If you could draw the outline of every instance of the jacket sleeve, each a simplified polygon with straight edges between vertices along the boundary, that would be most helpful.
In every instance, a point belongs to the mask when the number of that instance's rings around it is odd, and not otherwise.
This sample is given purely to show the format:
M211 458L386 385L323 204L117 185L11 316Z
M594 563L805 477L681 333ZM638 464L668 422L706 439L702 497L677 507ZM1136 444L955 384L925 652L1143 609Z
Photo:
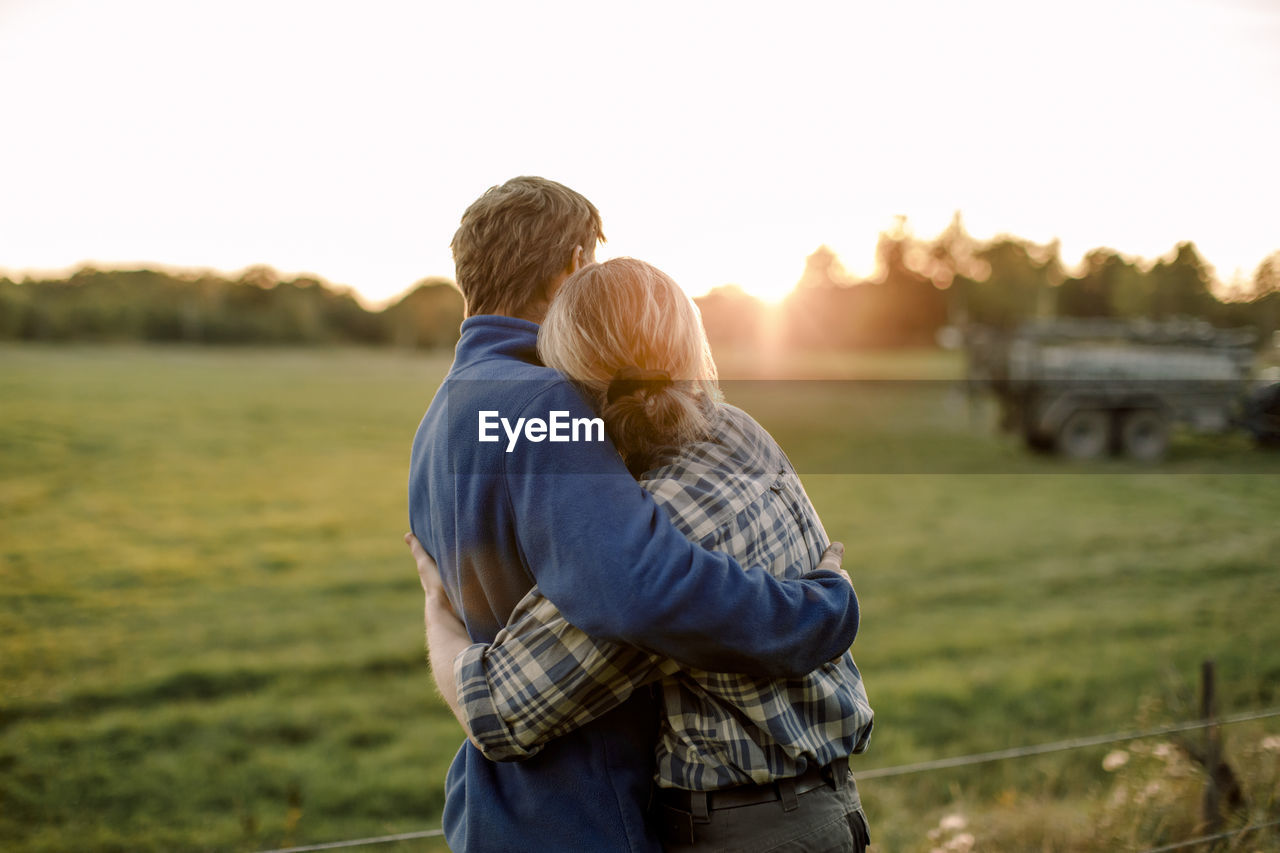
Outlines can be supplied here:
M610 443L591 441L551 442L520 442L504 459L505 486L526 561L544 595L561 610L568 622L595 638L633 645L694 668L773 678L799 677L848 650L858 628L858 603L852 586L839 573L820 571L794 581L779 581L761 567L742 567L726 554L705 551L686 540L648 493L635 482ZM594 418L595 414L569 383L556 383L532 398L520 416L547 418L551 411L567 412L569 418Z

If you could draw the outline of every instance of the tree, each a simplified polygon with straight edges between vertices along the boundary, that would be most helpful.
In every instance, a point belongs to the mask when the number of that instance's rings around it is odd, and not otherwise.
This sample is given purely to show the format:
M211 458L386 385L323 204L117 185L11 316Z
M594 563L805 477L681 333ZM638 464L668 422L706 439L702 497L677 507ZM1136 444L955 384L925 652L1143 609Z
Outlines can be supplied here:
M742 348L758 344L764 337L764 312L768 309L761 301L747 293L736 285L725 285L713 289L707 294L694 300L700 311L704 327L713 349L724 347Z
M1280 291L1280 251L1276 251L1264 258L1255 271L1253 279L1253 297L1258 298L1274 292Z
M384 313L391 340L396 346L423 348L439 348L451 346L457 342L464 313L464 301L460 292L452 282L441 278L429 278L420 281L398 302L386 309Z
M870 295L870 315L877 320L875 330L867 330L869 341L874 345L933 345L938 329L947 322L947 299L928 272L932 272L936 265L935 256L929 247L911 234L904 217L899 217L892 231L881 234L877 244L877 262L879 273Z
M1152 316L1158 318L1181 316L1205 317L1210 315L1218 303L1211 290L1214 274L1191 242L1183 242L1176 245L1172 259L1158 261L1149 274L1152 281Z
M961 292L958 298L968 319L977 323L1008 329L1029 318L1049 314L1053 305L1054 288L1062 279L1057 241L1042 246L1023 239L1005 235L996 238L980 246L974 253L974 259L979 265L979 274L973 278L964 276L956 281Z
M1098 248L1085 255L1080 276L1065 280L1060 286L1057 295L1057 307L1059 315L1077 317L1138 317L1149 316L1151 312L1151 298L1149 280L1140 270L1114 250L1107 248Z
M833 251L825 246L819 246L806 260L805 268L800 280L781 305L783 338L791 347L817 349L855 346L858 342L857 324L860 320L859 297L860 286L856 286Z

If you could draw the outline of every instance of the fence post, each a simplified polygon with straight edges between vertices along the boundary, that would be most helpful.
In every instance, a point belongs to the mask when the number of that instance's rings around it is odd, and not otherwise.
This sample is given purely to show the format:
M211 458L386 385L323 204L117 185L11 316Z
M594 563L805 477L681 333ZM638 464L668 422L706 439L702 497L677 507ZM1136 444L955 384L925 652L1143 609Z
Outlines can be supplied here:
M1206 773L1206 780L1202 798L1202 816L1206 831L1212 833L1220 830L1223 822L1221 812L1221 794L1217 782L1218 768L1221 761L1221 748L1220 731L1215 723L1205 729L1204 765ZM1207 659L1202 662L1201 675L1201 718L1207 723L1214 723L1216 718L1215 665L1213 659Z

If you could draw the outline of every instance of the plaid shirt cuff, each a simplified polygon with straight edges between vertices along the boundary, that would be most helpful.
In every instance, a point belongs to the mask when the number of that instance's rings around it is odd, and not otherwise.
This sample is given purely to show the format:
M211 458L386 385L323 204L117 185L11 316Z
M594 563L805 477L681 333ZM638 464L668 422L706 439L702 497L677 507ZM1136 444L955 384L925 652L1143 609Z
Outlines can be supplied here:
M495 705L486 673L486 654L489 647L484 644L475 644L462 651L454 660L454 669L459 705L469 724L472 738L487 759L495 761L509 761L526 759L541 750L541 745L526 747L519 743L511 730L504 722Z

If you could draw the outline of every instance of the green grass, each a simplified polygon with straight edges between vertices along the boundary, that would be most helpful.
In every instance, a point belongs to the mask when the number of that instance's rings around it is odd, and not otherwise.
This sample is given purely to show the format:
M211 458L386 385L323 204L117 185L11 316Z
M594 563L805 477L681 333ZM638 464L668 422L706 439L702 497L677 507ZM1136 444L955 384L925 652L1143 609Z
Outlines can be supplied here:
M250 850L439 827L443 776L462 734L432 692L422 650L420 587L403 544L408 442L449 358L369 351L2 347L0 362L0 847L33 850ZM769 383L729 392L776 434L799 467L830 534L848 543L846 563L862 597L863 627L854 649L878 717L872 748L854 770L1111 731L1195 716L1194 682L1201 658L1216 658L1225 711L1280 704L1280 566L1280 454L1262 454L1234 437L1177 437L1168 463L1155 470L1114 460L1083 467L1032 455L990 431L989 417L940 384L847 386L836 383ZM1044 827L1085 824L1110 784L1099 749L861 784L880 850L928 850L925 831L959 806L1010 825L1008 814L1040 814ZM948 353L865 354L808 375L935 379L958 374ZM1252 736L1280 730L1274 719L1249 730Z

